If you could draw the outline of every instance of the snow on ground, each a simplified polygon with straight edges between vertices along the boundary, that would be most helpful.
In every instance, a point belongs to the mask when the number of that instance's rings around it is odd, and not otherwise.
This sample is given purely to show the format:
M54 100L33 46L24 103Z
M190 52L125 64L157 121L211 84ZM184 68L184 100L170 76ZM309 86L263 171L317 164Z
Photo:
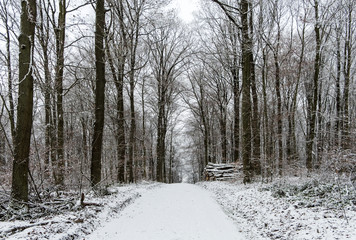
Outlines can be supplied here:
M274 185L270 184L257 184L243 185L238 183L218 182L203 182L197 184L210 191L227 214L233 219L240 230L245 234L247 239L321 239L325 240L332 239L356 239L356 206L348 205L338 208L332 208L329 199L318 198L308 198L305 196L303 201L301 197L289 196L287 190L281 190L283 187L276 191L273 190ZM278 191L282 197L272 196ZM301 179L294 179L294 185Z
M86 203L96 203L100 205L91 205L71 211L27 221L0 222L0 239L55 239L59 240L72 239L108 239L133 240L137 239L158 240L181 240L250 239L254 240L265 239L356 239L356 194L355 187L350 185L295 178L267 184L256 183L245 185L239 183L219 182L203 182L196 185L184 184L173 184L167 185L155 183L146 183L126 185L112 188L118 193L102 197L87 196Z
M146 194L124 210L117 219L115 219L104 226L98 229L86 238L87 240L106 239L135 240L140 240L144 239L151 240L196 240L200 239L205 240L231 240L246 239L238 230L236 226L230 218L228 218L221 208L207 191L197 186L189 184L171 184L165 185Z
M28 221L22 221L0 222L0 239L14 240L19 239L33 240L42 239L60 240L73 239L85 239L85 236L93 231L100 226L105 224L112 219L118 216L123 209L135 201L150 190L161 186L161 184L144 182L143 183L111 187L111 191L116 193L106 196L101 197L87 196L84 202L98 204L96 205L90 205L75 211L69 211L62 214L54 215Z

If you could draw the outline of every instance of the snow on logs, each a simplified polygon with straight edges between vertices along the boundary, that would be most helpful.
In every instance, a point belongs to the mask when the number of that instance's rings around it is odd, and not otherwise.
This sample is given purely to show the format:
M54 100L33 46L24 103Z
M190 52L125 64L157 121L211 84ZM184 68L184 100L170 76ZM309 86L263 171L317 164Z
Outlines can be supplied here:
M217 180L221 181L235 179L237 178L239 170L240 170L239 166L234 164L220 164L208 163L204 170L205 178L206 181Z

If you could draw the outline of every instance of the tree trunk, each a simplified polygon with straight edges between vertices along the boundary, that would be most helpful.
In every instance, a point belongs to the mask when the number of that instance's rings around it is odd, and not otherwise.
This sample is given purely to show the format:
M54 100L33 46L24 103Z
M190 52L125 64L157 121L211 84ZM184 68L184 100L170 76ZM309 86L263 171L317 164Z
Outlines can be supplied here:
M278 57L278 52L276 53L274 53L275 74L275 88L277 99L277 134L278 154L278 164L279 176L282 176L283 172L283 156L282 135L282 105L280 85L280 69ZM277 51L278 51L278 47L277 46Z
M96 6L96 17L95 40L95 50L96 78L95 101L95 114L94 133L92 147L91 170L91 184L93 187L98 185L101 180L101 162L102 150L103 130L104 126L105 98L105 62L104 39L105 15L104 0L98 0Z
M226 128L227 120L226 111L226 107L222 105L226 103L225 102L224 100L222 104L221 102L220 111L220 115L219 119L220 125L220 133L221 151L222 149L221 156L221 163L223 163L225 164L227 160L227 132Z
M344 70L343 69L345 79L344 88L344 96L343 103L344 101L343 116L342 141L342 145L344 149L348 149L351 147L350 140L349 136L350 134L349 106L350 84L351 72L352 58L351 53L352 55L352 47L351 43L352 39L352 7L350 4L348 7L348 18L346 34L346 38L344 50L345 53Z
M165 81L167 81L167 80L160 78L158 84L158 92L159 90L158 99L158 111L157 136L157 181L161 182L165 182L166 181L165 176L165 166L166 156L165 158L166 148L165 141L167 128L166 127L166 119L165 121L166 115L166 93L166 85ZM164 76L164 74L161 75Z
M6 164L6 147L5 134L2 128L0 131L0 171L2 171ZM0 120L1 122L1 118L0 116Z
M135 86L134 79L134 66L132 66L130 76L130 95L129 93L130 99L130 122L129 143L129 149L128 153L129 155L127 164L128 176L128 182L132 184L135 180L134 172L134 149L135 145L136 123L135 109L134 92L134 84Z
M163 129L162 122L163 114L160 106L159 111L158 117L157 132L157 171L156 169L157 181L159 182L163 182L163 164L165 160L164 152L165 153L162 133Z
M239 72L238 65L236 64L232 72L233 80L233 93L234 95L233 99L234 107L234 115L233 140L234 138L233 147L233 158L235 163L239 162L239 151L240 135L239 130L240 132L240 99L239 78ZM233 62L238 63L236 58Z
M56 75L55 77L56 91L57 119L57 158L55 166L55 184L59 186L64 186L64 166L65 168L64 159L64 126L63 95L63 84L64 62L64 52L65 34L66 4L66 0L59 0L59 6L58 25L55 30L56 40L56 61L57 59L56 68Z
M341 33L340 28L338 28L336 38L337 36L337 65L336 72L337 70L336 77L336 84L335 88L336 94L336 115L335 134L335 142L337 146L340 146L340 132L342 124L341 117L341 89L340 85L341 73L341 50L340 35Z
M252 177L251 154L251 93L250 93L252 66L251 66L253 59L252 46L252 42L249 35L248 14L249 9L249 5L247 0L241 0L240 7L242 38L242 43L241 47L242 53L242 153L243 169L245 177L244 178L244 182L250 182Z
M45 5L42 0L39 2L40 14L40 19L38 31L38 36L39 42L42 48L43 59L44 77L44 81L45 83L42 89L44 94L45 124L45 153L44 166L45 168L44 173L46 178L50 178L50 171L49 166L51 157L53 154L54 149L52 149L52 142L56 139L53 135L54 128L52 119L51 114L52 114L51 93L52 89L51 88L52 82L49 64L49 52L48 48L49 40L49 19L46 15L46 11L48 11L48 5Z
M265 167L265 176L267 179L272 176L272 172L273 164L271 156L272 150L272 142L270 141L271 137L271 132L272 130L269 123L268 113L268 109L267 88L267 80L268 76L267 75L268 71L267 66L267 54L266 49L263 49L263 56L262 77L262 82L263 104L263 108L264 108L263 112L264 140L264 145Z
M8 113L9 117L11 134L12 139L14 142L15 136L15 110L13 94L14 91L13 86L13 76L12 72L11 53L11 48L10 27L8 24L8 13L6 7L7 6L3 6L6 12L3 17L4 17L3 21L4 21L6 25L5 28L6 34L5 32L6 46L6 64L8 76L8 88L9 108Z
M135 85L135 81L136 53L138 44L139 32L139 15L137 15L135 25L137 26L131 31L133 31L131 35L132 37L130 40L131 47L130 51L131 55L130 62L130 72L129 76L130 86L130 91L129 95L130 99L130 122L129 145L129 156L127 166L129 173L129 177L128 181L132 183L136 180L134 174L136 172L134 169L134 165L136 137L136 125L135 102L135 97L134 93Z
M126 149L125 128L124 104L123 91L124 72L123 74L124 69L122 67L122 69L118 71L121 71L120 76L118 81L117 96L117 111L118 115L117 132L117 143L118 165L118 182L122 183L125 182L125 163Z
M313 165L313 145L316 132L316 124L318 95L319 75L320 71L321 53L321 44L320 27L318 5L318 0L314 0L315 22L316 22L314 28L316 39L315 37L316 45L316 49L314 63L314 74L313 78L312 91L313 91L309 97L308 112L309 117L308 118L308 131L306 139L306 156L307 154L306 165L308 171L312 171Z
M147 169L147 158L146 139L146 125L145 120L146 122L145 99L144 95L145 93L145 79L143 79L141 92L142 110L142 142L141 142L143 154L142 153L143 169L143 177L146 181L149 178L148 173L149 172ZM149 164L148 165L149 167Z
M253 107L251 113L252 114L251 121L251 134L253 146L251 164L252 169L255 174L259 175L261 174L261 170L260 153L261 155L260 146L261 143L260 134L259 113L258 108L258 97L256 83L255 64L254 57L252 51L253 47L252 46L252 39L251 42L251 58L250 62L251 66L251 75L250 79L251 83L252 105ZM253 17L252 4L249 0L248 7L249 5L249 24L250 38L253 38Z
M125 62L125 58L123 53L118 60L118 70L116 71L111 53L110 47L107 36L105 36L106 46L105 48L108 61L111 72L116 89L117 93L117 101L116 105L117 115L117 123L116 136L117 146L116 144L117 152L117 160L118 164L117 181L121 183L125 182L125 157L126 153L125 132L124 106L123 91L124 72Z
M121 0L119 3L119 23L121 32L122 44L120 51L118 62L118 77L116 81L115 80L115 84L117 91L117 112L118 116L117 131L117 142L118 164L118 182L122 183L126 181L125 170L126 145L125 132L124 97L124 87L125 67L127 46L126 29L124 23L124 14L123 3ZM114 76L114 68L112 66L112 72Z
M15 135L14 148L14 156L12 178L12 196L15 200L27 202L28 200L28 182L29 162L30 142L33 117L33 78L32 74L35 26L36 20L36 0L21 1L21 16L19 42L19 88L17 112L17 116L16 133L22 133Z

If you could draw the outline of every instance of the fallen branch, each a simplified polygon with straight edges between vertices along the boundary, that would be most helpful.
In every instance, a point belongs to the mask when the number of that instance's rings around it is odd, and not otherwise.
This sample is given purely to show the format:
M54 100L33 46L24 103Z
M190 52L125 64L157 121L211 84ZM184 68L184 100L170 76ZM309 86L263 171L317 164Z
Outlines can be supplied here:
M95 203L86 203L84 202L85 196L83 192L81 195L80 203L81 207L85 208L83 207L88 206L101 206L101 204Z

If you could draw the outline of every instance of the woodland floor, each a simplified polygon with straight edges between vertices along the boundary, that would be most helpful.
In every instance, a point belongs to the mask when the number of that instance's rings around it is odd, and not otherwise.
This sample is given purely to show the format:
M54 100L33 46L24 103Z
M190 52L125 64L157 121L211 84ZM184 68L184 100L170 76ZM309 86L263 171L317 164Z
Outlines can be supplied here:
M206 240L225 239L350 239L356 239L356 195L355 186L346 182L334 181L322 181L317 178L288 178L277 180L268 184L256 183L245 185L235 182L202 182L195 185L187 184L172 184L168 185L149 182L120 186L111 186L111 195L97 197L89 193L85 200L90 205L80 206L79 199L67 210L32 219L4 221L0 222L0 239L112 239L189 240L202 239Z

